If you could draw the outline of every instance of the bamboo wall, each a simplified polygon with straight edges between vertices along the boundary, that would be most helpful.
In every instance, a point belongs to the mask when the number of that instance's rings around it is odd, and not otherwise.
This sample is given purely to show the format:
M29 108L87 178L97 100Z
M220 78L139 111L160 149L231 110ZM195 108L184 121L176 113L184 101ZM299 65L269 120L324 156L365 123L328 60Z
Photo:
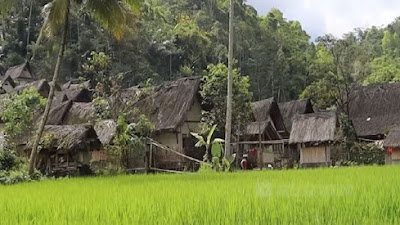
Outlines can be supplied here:
M322 145L323 146L303 146L300 151L300 164L315 164L330 163L330 157L331 159L330 152L330 148L331 147Z

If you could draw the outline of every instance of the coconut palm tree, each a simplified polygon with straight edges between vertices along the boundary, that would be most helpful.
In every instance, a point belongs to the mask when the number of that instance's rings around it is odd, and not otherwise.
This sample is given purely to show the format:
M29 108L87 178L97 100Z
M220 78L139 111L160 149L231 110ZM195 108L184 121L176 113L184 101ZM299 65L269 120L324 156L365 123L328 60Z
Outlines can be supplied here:
M37 43L41 40L43 36L54 37L61 35L60 47L54 73L48 98L44 113L40 121L30 156L29 167L29 173L33 174L38 153L38 147L45 125L47 121L53 99L55 90L55 84L57 83L60 73L61 66L67 41L68 23L69 18L73 4L79 5L90 11L92 16L102 24L104 28L112 33L118 41L123 37L123 36L127 28L133 24L137 15L139 14L141 4L143 0L54 0L46 5L44 9L46 13L46 17L43 26L41 34Z

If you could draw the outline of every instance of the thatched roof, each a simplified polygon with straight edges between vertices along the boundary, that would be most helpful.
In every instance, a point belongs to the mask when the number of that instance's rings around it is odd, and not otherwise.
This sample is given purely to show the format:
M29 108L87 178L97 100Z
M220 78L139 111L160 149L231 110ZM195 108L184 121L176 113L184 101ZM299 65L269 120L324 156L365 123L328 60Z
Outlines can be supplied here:
M133 107L137 108L142 113L148 117L155 127L155 131L175 131L184 121L189 111L197 98L200 85L200 78L196 77L190 78L183 78L176 81L166 82L154 88L154 93L136 102L131 102ZM129 101L137 100L138 88L130 88L122 91L118 100L117 106L112 110L117 110L122 111L127 104L129 105Z
M1 85L3 86L8 82L12 87L13 88L17 87L16 86L15 82L13 80L10 76L6 76L8 77L4 77L2 80Z
M19 78L26 79L33 79L32 71L30 65L28 61L25 62L25 63L15 66L11 67L7 70L5 75L6 77L9 76L13 79L21 79Z
M62 125L69 110L70 110L73 103L72 101L67 101L60 104L61 105L56 105L53 107L52 108L49 114L48 119L46 124L49 125Z
M286 129L290 132L292 127L292 124L294 116L301 114L313 113L314 112L312 104L310 99L304 99L302 100L297 100L278 104L282 115L283 117Z
M52 104L52 108L56 107L65 102L68 101L68 97L67 96L64 92L60 91L55 91L53 100Z
M350 112L350 117L353 123L358 136L360 137L373 138L383 138L385 132L393 125L400 123L400 106L399 102L400 96L400 83L394 83L392 84L381 84L355 88L352 92L349 99L350 107L349 114Z
M40 144L42 147L51 151L59 151L64 152L93 150L100 147L101 145L96 133L92 126L88 125L75 125L53 126L49 126L45 126L45 127ZM30 148L31 141L28 145Z
M384 141L384 147L400 147L400 125L394 125L396 126L392 126L390 130L388 135Z
M61 87L63 90L72 89L90 89L91 83L91 81L90 80L80 83L74 83L73 81L69 81L66 83Z
M60 85L56 82L55 85L55 91L59 92L63 90L62 89ZM49 82L48 83L50 87L53 83L53 81Z
M92 122L96 120L96 112L93 103L87 103L73 102L70 109L69 110L66 114L64 119L63 124L67 125L80 124L84 124Z
M281 137L279 133L277 132L275 127L272 121L270 120L265 120L267 121L254 122L250 123L247 127L246 132L246 134L252 136L260 135L267 136L265 137L269 139L267 140L277 140L281 139Z
M274 98L270 98L268 99L267 99L252 103L252 108L254 117L256 121L264 121L271 120L274 124L274 125L278 132L283 133L281 134L287 133L284 123L284 121L280 111L279 107Z
M50 87L46 80L44 79L36 81L23 85L17 86L13 91L21 92L26 89L28 89L32 87L35 87L40 95L46 98L48 97L50 89Z
M106 120L96 123L96 125L94 127L95 130L99 139L103 145L107 145L112 144L113 139L117 129L117 124L112 120Z
M91 102L92 100L92 94L88 89L84 88L76 87L78 88L72 87L65 90L64 91L64 92L67 96L69 100L71 100L75 102Z
M335 141L337 128L337 117L335 112L321 112L317 113L298 115L294 117L289 143L291 144L302 143L318 143L331 142Z

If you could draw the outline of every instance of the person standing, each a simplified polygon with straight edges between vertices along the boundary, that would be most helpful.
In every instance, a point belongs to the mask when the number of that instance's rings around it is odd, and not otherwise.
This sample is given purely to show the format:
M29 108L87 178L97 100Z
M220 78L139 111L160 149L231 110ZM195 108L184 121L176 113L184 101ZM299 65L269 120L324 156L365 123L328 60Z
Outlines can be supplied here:
M243 170L247 170L247 163L248 163L247 159L248 155L246 154L242 156L244 157L243 158L240 164L242 169Z

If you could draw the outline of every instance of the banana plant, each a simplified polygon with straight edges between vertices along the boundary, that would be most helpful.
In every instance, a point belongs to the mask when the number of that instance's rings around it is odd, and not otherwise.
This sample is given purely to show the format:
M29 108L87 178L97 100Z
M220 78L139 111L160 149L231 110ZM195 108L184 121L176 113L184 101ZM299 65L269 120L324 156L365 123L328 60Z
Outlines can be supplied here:
M197 133L191 133L191 135L195 137L198 141L195 145L195 147L205 147L206 151L204 157L203 156L203 161L210 163L211 160L213 162L219 160L223 154L223 149L221 143L224 143L224 140L219 138L212 139L214 133L216 129L216 125L214 125L210 130L207 135L206 139L201 135Z

